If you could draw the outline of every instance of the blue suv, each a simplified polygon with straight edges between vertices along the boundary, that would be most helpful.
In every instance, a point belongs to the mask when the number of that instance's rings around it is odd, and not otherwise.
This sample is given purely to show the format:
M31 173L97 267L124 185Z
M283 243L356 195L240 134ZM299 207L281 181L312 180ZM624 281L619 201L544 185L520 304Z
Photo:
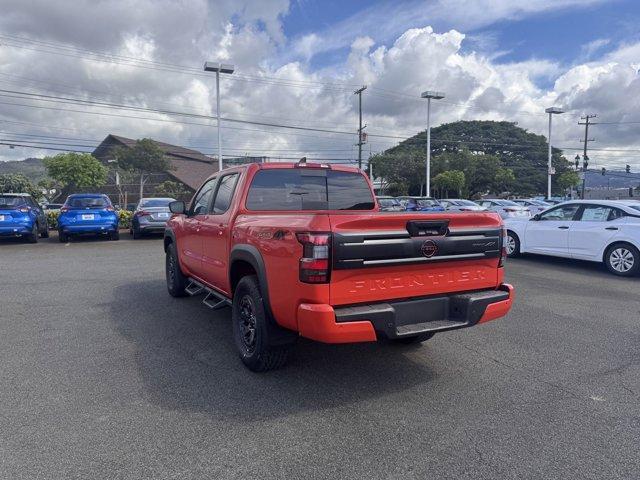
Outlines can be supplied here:
M73 194L68 197L60 210L58 222L59 241L65 243L73 235L89 234L108 235L111 240L119 240L119 218L109 198L102 194Z
M2 193L0 196L0 236L5 237L21 237L32 243L37 243L39 235L45 239L49 236L47 220L43 210L40 206L29 194L23 193L14 193L8 194Z

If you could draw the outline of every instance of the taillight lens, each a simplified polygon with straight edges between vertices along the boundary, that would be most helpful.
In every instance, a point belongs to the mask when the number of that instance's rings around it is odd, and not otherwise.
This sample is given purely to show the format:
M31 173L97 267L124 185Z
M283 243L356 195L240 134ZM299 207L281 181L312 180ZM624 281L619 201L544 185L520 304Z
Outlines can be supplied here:
M301 282L314 284L323 283L328 283L330 274L330 253L331 233L304 232L296 234L297 239L303 247L303 256L299 262L299 278Z
M60 212L63 213L67 212L69 211L69 207L65 206L63 206L60 208Z
M22 213L28 213L30 210L30 208L28 207L22 207L18 210Z
M152 215L151 214L151 213L147 211L142 210L137 212L136 213L135 215L139 217L148 216Z
M107 211L111 211L111 212L115 211L115 208L112 206L108 206L104 209Z
M501 245L501 253L498 267L503 267L505 262L507 258L507 250L506 246L507 240L507 231L504 225L501 229L501 234L502 238Z

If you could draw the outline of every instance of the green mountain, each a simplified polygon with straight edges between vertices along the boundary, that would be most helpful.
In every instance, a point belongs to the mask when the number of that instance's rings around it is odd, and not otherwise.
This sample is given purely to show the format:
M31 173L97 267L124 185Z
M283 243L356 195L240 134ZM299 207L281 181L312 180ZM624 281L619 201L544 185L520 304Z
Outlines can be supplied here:
M45 168L41 158L28 158L24 160L14 161L0 161L0 175L5 174L14 174L19 173L24 175L34 184L47 177Z

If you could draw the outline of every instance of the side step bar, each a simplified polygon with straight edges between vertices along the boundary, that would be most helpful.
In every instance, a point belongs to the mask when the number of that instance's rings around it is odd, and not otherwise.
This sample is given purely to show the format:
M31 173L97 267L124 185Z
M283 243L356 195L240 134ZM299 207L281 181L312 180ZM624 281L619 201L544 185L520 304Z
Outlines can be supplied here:
M231 306L232 302L220 293L191 278L190 277L188 286L185 288L185 292L190 296L196 296L202 293L205 293L202 303L211 309L216 310L224 307Z

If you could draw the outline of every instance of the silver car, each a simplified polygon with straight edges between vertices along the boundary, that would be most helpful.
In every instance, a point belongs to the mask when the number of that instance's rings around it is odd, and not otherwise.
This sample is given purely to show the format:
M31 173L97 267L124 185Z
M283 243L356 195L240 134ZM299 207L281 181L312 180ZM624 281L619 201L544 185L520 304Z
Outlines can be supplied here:
M484 199L478 202L478 203L489 210L498 213L503 219L510 218L525 218L531 216L531 212L528 208L509 200L497 199Z
M439 201L445 208L448 211L473 212L471 211L487 211L486 207L483 207L475 202L469 200L461 199L443 199Z
M534 199L514 199L513 201L518 204L525 207L529 208L533 216L534 214L540 213L551 207L552 205L543 201Z
M144 234L155 233L160 233L164 232L166 223L171 216L168 204L176 200L172 198L143 198L138 203L133 213L130 232L135 240L139 238Z

